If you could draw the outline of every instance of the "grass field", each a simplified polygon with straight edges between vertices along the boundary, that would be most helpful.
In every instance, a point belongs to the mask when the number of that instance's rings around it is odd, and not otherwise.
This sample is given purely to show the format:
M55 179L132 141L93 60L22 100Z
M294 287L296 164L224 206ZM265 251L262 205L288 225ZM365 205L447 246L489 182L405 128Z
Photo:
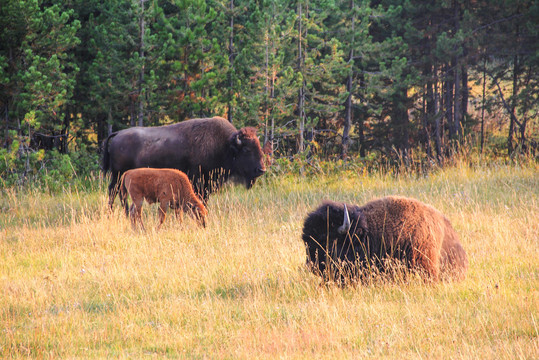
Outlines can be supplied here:
M145 205L146 234L132 230L117 201L113 215L106 208L105 183L97 193L71 189L53 197L45 192L4 189L0 202L0 358L122 358L161 357L199 359L263 359L267 358L304 359L416 358L531 359L539 359L539 165L533 163L525 165L454 166L422 176L355 173L350 171L325 176L267 175L250 190L229 185L209 200L209 226L202 230L188 217L179 225L170 212L160 232L155 232L156 208ZM304 269L305 251L300 235L304 216L323 199L343 200L359 204L390 193L411 196L437 207L452 221L470 258L469 276L461 283L426 284L414 278L406 282L382 282L347 288L320 285L319 279Z

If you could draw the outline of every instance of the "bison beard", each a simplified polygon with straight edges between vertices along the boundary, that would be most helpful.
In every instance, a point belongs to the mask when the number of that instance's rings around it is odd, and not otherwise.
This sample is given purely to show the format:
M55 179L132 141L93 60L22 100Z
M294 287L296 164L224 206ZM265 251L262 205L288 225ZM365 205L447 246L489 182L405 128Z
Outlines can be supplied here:
M466 254L460 243L458 236L445 216L430 206L413 199L391 196L372 201L360 207L353 205L331 202L325 202L309 215L304 224L302 238L306 246L307 254L307 263L312 270L326 280L342 283L352 280L361 279L366 275L371 275L373 269L382 272L394 269L393 265L400 264L411 270L418 272L427 279L435 281L441 279L460 279L464 278L468 265Z
M102 168L105 174L111 171L111 181L109 185L109 203L112 208L114 196L117 190L117 183L122 174L130 169L147 167L158 168L171 168L180 170L187 174L193 185L195 191L205 202L213 191L217 191L230 177L250 189L258 177L265 173L264 157L254 128L243 128L238 130L225 119L218 117L212 118L194 119L175 124L157 127L135 127L119 131L110 135L103 143L103 151Z

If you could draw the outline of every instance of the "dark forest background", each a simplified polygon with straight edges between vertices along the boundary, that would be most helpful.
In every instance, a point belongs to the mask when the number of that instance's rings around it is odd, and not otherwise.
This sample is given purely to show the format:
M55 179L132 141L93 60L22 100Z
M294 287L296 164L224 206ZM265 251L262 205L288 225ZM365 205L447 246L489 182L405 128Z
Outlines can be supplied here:
M426 162L440 165L466 147L497 156L537 153L539 137L539 2L531 0L444 0L426 1L298 0L218 0L44 1L0 0L0 178L5 185L20 182L40 172L48 176L69 177L73 170L98 169L99 145L111 132L132 126L158 126L197 117L224 116L236 126L257 126L262 142L269 144L276 158L310 157L366 160L380 158L407 163L412 156Z

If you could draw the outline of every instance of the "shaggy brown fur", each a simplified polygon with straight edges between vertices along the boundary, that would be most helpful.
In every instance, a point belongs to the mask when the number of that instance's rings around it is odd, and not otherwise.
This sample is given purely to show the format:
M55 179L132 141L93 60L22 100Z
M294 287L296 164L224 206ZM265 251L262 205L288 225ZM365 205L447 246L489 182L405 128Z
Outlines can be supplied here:
M141 215L142 204L144 200L151 204L156 202L160 202L159 213L159 221L158 230L164 222L168 208L174 209L177 217L180 221L183 219L183 211L191 210L201 225L205 227L206 223L207 210L193 190L191 183L185 173L175 169L138 168L126 171L121 178L120 195L125 206L126 214L130 213L133 226L136 226L136 222L139 221L141 226L144 230ZM127 194L129 194L133 203L130 210L128 210Z
M237 130L228 120L220 117L193 119L174 124L155 127L133 127L113 133L103 142L102 168L104 173L111 172L111 178L109 186L109 201L111 208L117 191L117 182L125 171L137 168L171 168L180 170L187 174L192 183L195 192L206 201L211 193L219 189L226 181L231 180L251 188L255 182L266 170L262 151L255 129L248 127Z
M415 199L395 196L389 196L366 203L361 207L347 204L350 221L350 229L339 232L344 216L344 203L326 202L308 216L304 224L303 239L307 248L307 261L315 271L325 275L327 264L344 264L348 272L351 268L353 274L374 264L383 271L385 259L401 260L411 269L418 270L429 279L435 280L451 278L456 279L464 278L468 265L466 254L459 241L458 236L447 218L436 209ZM340 276L350 276L341 272Z

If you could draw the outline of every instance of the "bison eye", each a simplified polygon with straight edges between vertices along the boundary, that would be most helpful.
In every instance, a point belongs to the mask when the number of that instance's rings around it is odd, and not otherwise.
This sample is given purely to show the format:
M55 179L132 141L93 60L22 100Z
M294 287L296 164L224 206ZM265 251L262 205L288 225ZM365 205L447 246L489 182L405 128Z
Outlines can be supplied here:
M243 147L242 149L242 153L243 152L247 153L251 151L250 148L246 147Z

